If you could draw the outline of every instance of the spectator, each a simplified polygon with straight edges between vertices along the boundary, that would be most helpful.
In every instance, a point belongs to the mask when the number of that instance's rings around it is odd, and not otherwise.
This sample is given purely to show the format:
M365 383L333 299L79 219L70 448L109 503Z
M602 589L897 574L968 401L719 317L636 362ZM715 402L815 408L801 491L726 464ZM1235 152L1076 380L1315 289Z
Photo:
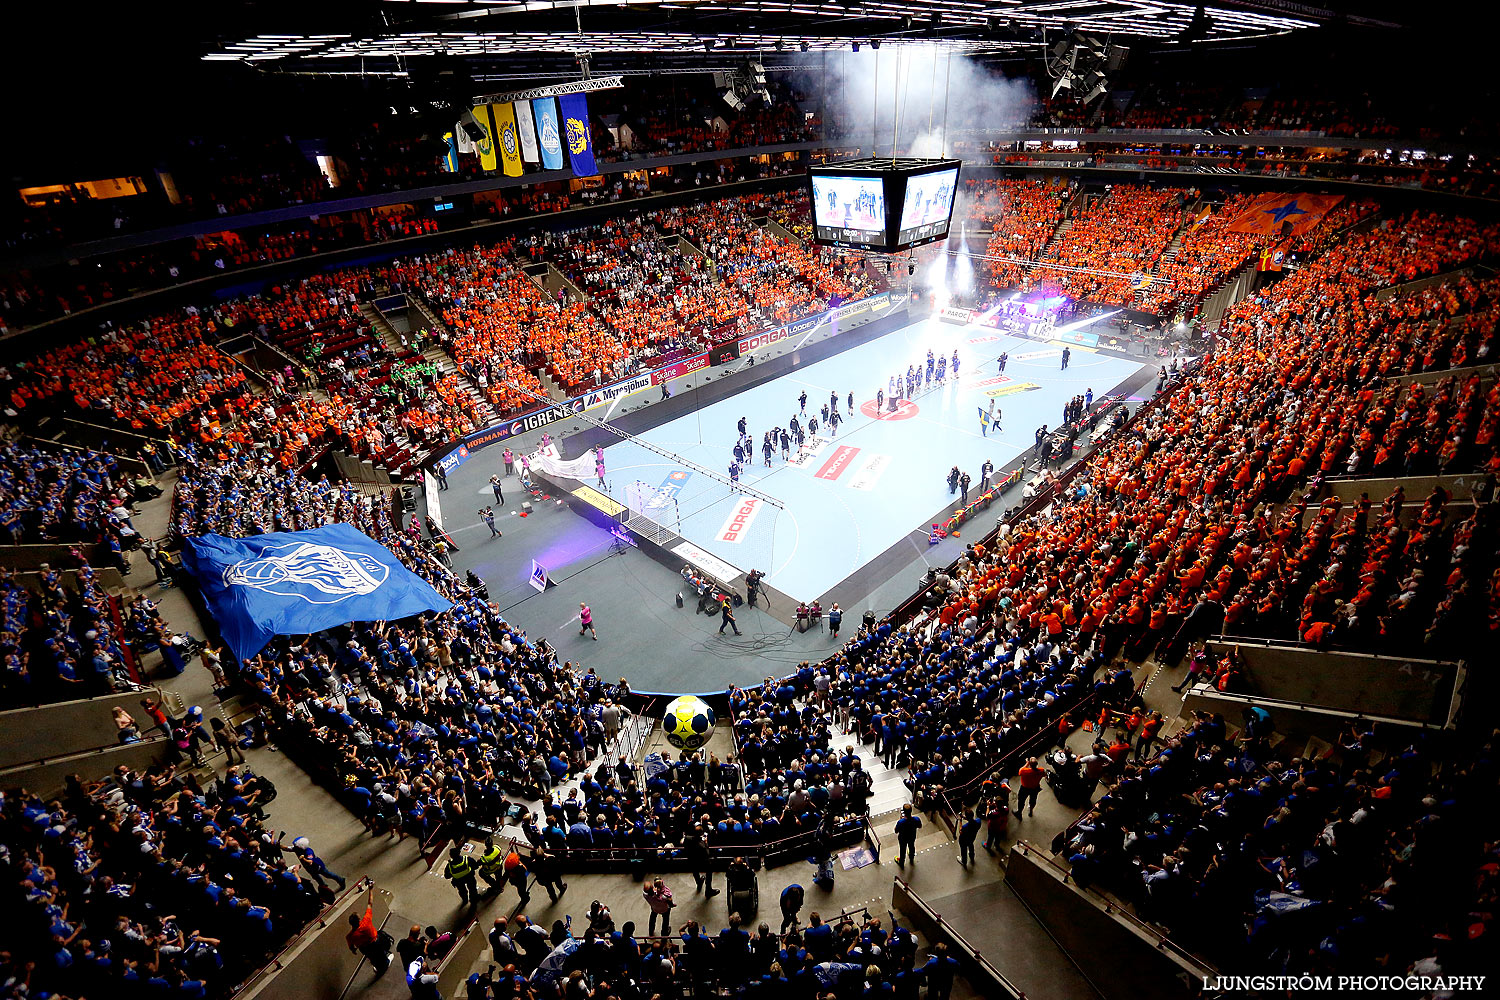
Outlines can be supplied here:
M670 926L671 910L675 905L670 889L659 876L642 890L650 910L650 918L648 922L648 935L655 935L658 917L662 925L661 934L667 936L671 934Z

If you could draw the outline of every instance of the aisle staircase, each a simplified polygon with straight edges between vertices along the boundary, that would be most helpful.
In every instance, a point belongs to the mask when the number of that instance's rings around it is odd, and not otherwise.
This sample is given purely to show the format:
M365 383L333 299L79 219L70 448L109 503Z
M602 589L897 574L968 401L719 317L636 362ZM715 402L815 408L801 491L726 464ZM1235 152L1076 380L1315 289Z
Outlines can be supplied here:
M467 395L475 402L482 426L495 421L499 414L480 390L476 382L458 366L455 360L441 345L437 338L438 332L448 329L445 324L426 303L411 295L407 295L407 322L409 327L414 315L419 325L432 335L424 344L421 352L424 359L438 368L442 375L458 374Z
M1070 217L1059 222L1038 256L1038 262L1055 262L1058 255L1058 250L1065 235L1075 222L1074 218Z
M1187 228L1180 228L1173 235L1171 240L1149 271L1153 278L1161 273L1164 267L1174 261L1182 245L1182 237ZM1155 290L1154 286L1132 292L1131 306L1139 307L1143 304L1148 294Z
M903 804L912 800L910 794L903 782L907 775L906 768L887 768L881 757L873 752L873 745L861 745L856 734L842 723L835 721L828 726L831 747L837 752L841 752L845 746L853 746L860 759L862 768L872 777L871 796L868 803L871 820L897 812Z
M543 387L545 395L554 400L561 401L568 399L568 394L551 376L546 369L538 369L536 374Z
M370 300L359 303L358 311L385 348L399 355L407 350L400 341L399 333L385 316Z

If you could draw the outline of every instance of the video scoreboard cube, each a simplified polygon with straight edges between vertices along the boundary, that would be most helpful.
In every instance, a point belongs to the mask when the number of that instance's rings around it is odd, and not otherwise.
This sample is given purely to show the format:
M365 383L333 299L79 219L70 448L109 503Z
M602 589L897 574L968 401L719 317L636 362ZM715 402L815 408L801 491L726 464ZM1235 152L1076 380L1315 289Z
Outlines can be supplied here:
M813 210L815 243L890 254L943 239L948 235L959 176L960 162L952 159L866 158L809 168L808 191Z

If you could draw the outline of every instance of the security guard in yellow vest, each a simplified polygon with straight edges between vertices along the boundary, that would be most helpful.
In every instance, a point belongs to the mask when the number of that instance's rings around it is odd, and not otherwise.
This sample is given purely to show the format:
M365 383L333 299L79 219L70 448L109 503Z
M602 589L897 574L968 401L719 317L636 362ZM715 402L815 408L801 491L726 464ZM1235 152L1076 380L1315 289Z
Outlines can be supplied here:
M458 846L450 849L449 860L444 871L444 876L451 881L456 888L463 903L477 905L479 901L474 865L462 852Z
M500 893L505 883L504 867L506 852L494 844L493 837L486 837L484 853L478 858L478 873L487 883L489 893Z

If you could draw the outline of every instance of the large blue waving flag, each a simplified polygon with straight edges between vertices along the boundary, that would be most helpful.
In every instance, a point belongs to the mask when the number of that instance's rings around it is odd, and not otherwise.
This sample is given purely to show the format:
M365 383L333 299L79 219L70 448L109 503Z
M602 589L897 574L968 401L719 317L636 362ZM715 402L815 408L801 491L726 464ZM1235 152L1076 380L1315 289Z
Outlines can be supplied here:
M305 634L355 621L395 620L428 610L443 611L452 606L427 583L403 566L390 550L349 525L337 524L306 531L277 533L234 539L214 534L189 539L183 554L184 565L194 576L230 650L242 660L261 651L273 636Z
M586 95L581 93L563 95L559 97L564 139L569 153L571 166L575 174L581 177L593 176L598 173L592 148L591 130L589 124Z
M547 170L561 170L563 165L561 132L555 99L551 97L533 99L533 106L543 167Z

